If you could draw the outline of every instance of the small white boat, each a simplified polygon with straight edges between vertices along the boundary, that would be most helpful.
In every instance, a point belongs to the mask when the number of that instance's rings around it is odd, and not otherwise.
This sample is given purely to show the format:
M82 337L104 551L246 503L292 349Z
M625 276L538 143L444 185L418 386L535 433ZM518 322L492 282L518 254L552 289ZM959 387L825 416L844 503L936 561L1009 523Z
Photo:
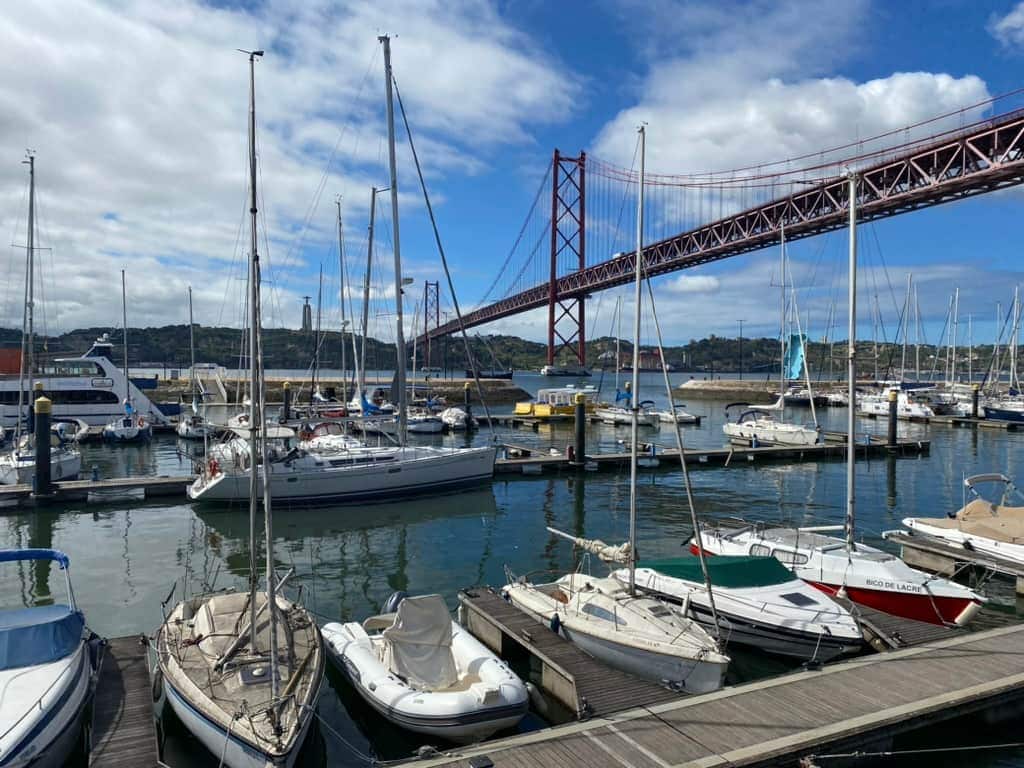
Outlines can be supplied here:
M592 577L581 573L573 573L547 584L535 584L522 580L514 581L503 588L502 594L519 608L534 616L538 621L557 630L584 651L613 667L642 678L689 693L705 693L722 688L729 659L718 651L717 645L699 624L659 601L649 597L631 597L616 579Z
M602 406L595 409L594 414L605 424L620 426L630 426L632 422L632 413L630 409L618 406ZM642 407L637 416L637 425L650 427L657 426L660 422L658 416Z
M686 406L677 405L671 410L668 409L654 410L649 411L650 415L657 418L660 422L665 423L692 424L699 423L700 418L682 409Z
M214 430L210 424L206 422L204 418L197 414L181 418L178 422L176 428L177 435L183 439L194 440L201 440L214 435Z
M469 417L465 410L456 406L452 406L443 410L438 414L447 429L451 431L465 431L469 425L468 421Z
M397 592L384 607L396 609L363 622L327 623L321 630L328 654L366 702L385 718L405 729L461 743L478 742L501 730L514 726L527 712L529 695L524 684L504 663L452 619L444 601L439 595L407 597Z
M55 435L61 443L76 443L83 439L88 435L90 428L89 424L81 419L60 419L51 422L51 432Z
M409 433L426 434L438 434L443 432L445 424L439 416L435 416L425 412L410 411L407 416L407 429Z
M776 559L770 557L718 556L706 559L721 638L728 645L736 644L750 646L767 653L821 662L863 650L862 631L847 610L818 590L799 579ZM699 559L694 556L640 562L635 572L636 586L645 593L680 606L683 612L706 627L714 628L713 614ZM613 577L628 585L629 571L625 568L614 571Z
M889 391L897 391L897 419L927 419L936 415L929 398L918 390L907 390L891 387L879 393L862 395L858 399L858 408L860 413L880 417L889 417Z
M5 767L64 766L81 739L84 715L94 687L100 641L86 629L83 613L76 606L70 581L68 556L59 551L46 549L0 550L0 562L55 561L65 573L68 603L2 610L0 614L0 688L0 765Z
M734 403L725 407L727 412L733 406L747 406L747 410L741 412L737 419L723 424L723 431L731 442L752 446L761 445L806 446L816 445L820 436L819 430L813 427L795 424L778 420L770 412L780 405L762 407L750 406L745 403Z
M34 435L29 434L22 436L15 447L0 456L0 485L31 484L35 473L35 444ZM81 454L73 444L62 443L59 437L51 432L51 479L55 481L76 479L81 471Z
M927 535L962 547L1024 564L1024 506L1010 506L1009 502L1015 497L1019 501L1024 498L1011 479L1003 474L996 473L972 476L964 479L965 496L963 506L952 517L936 518L910 517L902 521L912 532ZM976 486L992 483L1002 486L999 501L992 502L982 496ZM966 497L968 492L972 497L969 502Z
M148 441L152 436L152 424L143 416L132 413L118 418L105 425L102 433L105 440L113 442L141 442Z

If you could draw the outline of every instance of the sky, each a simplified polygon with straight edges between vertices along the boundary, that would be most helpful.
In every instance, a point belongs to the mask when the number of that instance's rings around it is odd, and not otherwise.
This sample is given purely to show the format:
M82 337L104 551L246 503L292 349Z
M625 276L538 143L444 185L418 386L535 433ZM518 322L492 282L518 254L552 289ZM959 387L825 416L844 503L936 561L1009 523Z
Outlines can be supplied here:
M578 0L460 0L197 2L57 0L0 6L0 229L10 239L1 265L0 326L21 326L28 197L27 148L35 151L37 200L37 326L48 332L120 325L120 270L126 270L129 326L154 326L188 322L187 289L193 287L195 320L202 325L238 325L241 321L247 246L248 61L237 49L266 49L256 67L261 251L264 263L266 325L298 327L303 296L317 296L319 270L324 270L323 325L339 326L337 201L340 197L350 296L361 293L371 186L388 186L383 61L377 35L391 34L394 71L408 114L460 304L472 309L484 294L513 246L555 148L629 168L634 163L637 124L647 123L647 168L655 173L684 174L773 162L855 141L1018 89L1024 56L1024 4L1012 0L824 3L814 0ZM923 336L934 343L943 331L951 294L959 287L960 338L991 341L998 301L1004 314L1022 277L1014 234L1024 198L1013 189L862 226L860 337L870 336L876 294L887 339L894 337L907 274L914 273ZM668 344L718 333L775 336L779 330L777 248L656 279L656 305ZM835 315L833 337L844 338L846 235L837 233L793 243L788 251L804 329L819 338ZM406 291L405 313L411 326L424 280L445 281L408 146L399 133L398 178L403 274L415 281ZM376 261L371 282L370 332L384 339L394 334L390 199L379 195ZM546 309L480 328L544 340ZM612 334L616 290L590 299L588 336ZM670 207L651 212L657 232L681 231L709 209L673 219ZM595 234L593 248L629 250ZM995 111L1022 106L1019 97L996 103Z

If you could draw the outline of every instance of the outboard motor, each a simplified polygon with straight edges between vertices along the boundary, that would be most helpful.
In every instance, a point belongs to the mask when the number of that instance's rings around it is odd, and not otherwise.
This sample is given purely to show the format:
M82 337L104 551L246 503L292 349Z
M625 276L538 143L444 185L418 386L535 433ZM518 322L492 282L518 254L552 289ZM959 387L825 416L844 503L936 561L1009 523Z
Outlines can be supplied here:
M404 591L396 591L388 597L384 604L382 613L387 614L397 612L399 604L408 596L408 593Z

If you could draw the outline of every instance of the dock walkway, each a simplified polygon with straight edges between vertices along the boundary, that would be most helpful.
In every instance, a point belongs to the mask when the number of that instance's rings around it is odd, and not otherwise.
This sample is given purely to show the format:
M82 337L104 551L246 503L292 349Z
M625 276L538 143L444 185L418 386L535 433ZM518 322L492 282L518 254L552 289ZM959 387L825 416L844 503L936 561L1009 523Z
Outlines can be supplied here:
M487 588L463 590L459 595L463 626L500 656L510 655L509 643L516 644L541 664L541 687L577 718L603 716L634 707L675 700L680 695L658 685L610 668L582 651L576 646Z
M803 757L859 748L913 729L986 709L1007 715L1018 710L1008 705L1024 701L1024 625L1014 625L831 665L819 671L803 671L698 696L681 697L672 702L643 707L582 723L573 723L483 744L429 761L417 760L417 766L466 766L468 758L485 754L497 768L526 768L583 763L594 768L668 768L672 766L743 766L793 764Z
M148 670L147 650L137 635L108 640L94 697L89 765L106 768L153 768L160 765L152 691Z

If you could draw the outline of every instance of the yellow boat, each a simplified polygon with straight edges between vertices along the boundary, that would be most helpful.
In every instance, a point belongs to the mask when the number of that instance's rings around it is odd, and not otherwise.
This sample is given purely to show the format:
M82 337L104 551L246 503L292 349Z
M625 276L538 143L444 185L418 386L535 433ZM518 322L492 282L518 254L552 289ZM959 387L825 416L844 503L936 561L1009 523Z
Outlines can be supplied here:
M558 415L573 415L575 411L575 399L577 394L584 394L586 412L591 413L598 404L598 391L596 387L590 385L583 387L568 386L556 388L540 389L535 399L531 401L519 402L515 404L514 414L518 416L548 417Z

